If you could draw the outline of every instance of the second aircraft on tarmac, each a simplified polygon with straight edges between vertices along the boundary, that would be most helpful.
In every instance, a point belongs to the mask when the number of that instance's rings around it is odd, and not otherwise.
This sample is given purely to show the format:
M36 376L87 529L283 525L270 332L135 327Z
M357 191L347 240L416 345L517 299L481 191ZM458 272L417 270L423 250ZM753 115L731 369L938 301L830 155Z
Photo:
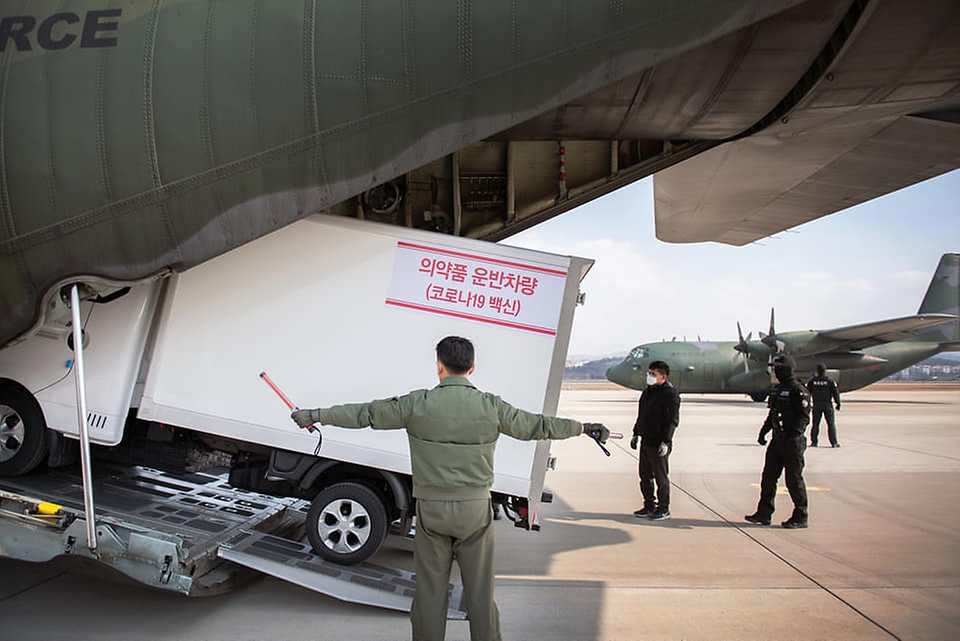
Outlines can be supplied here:
M779 333L775 332L773 310L769 332L752 341L749 333L745 339L738 328L739 340L724 342L667 341L643 344L634 348L623 361L607 370L606 379L628 388L644 389L648 363L663 359L671 365L671 382L683 393L743 393L758 401L765 400L771 384L768 363L776 353L787 353L795 358L799 376L804 379L812 375L817 363L824 363L841 392L861 388L943 351L960 351L960 254L950 253L942 256L917 315L825 330L810 330Z

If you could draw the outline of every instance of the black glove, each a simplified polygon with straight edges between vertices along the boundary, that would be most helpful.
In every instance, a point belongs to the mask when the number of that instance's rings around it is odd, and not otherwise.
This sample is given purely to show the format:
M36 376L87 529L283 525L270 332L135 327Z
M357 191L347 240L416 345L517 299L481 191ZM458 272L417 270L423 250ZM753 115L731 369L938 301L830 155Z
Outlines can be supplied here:
M609 429L600 423L583 423L583 433L598 441L600 444L604 443L608 440L610 433Z
M301 428L306 429L320 421L320 408L315 409L300 409L294 410L291 414L291 419Z
M766 445L767 441L764 434L760 433L757 440L758 444L762 445Z
M838 403L836 403L835 407L837 411L840 411L841 407L841 405L838 401Z
M630 445L631 449L636 450L638 449L638 435L633 435L630 441Z

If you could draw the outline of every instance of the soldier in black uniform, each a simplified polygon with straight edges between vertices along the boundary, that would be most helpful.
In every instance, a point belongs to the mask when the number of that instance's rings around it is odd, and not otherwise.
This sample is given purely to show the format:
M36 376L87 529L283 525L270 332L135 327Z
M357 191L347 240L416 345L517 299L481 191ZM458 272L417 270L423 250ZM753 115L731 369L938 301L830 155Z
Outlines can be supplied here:
M669 456L673 448L673 437L679 423L680 395L667 379L670 372L669 364L661 360L655 360L648 365L647 384L639 399L638 416L636 420L630 445L632 449L637 449L639 440L639 482L644 504L642 508L634 512L634 516L660 520L670 519L670 507Z
M821 416L825 417L828 429L829 440L833 448L839 447L836 428L834 409L831 402L835 403L836 410L839 411L841 407L839 392L836 383L826 376L826 367L824 363L818 363L816 367L817 375L811 378L806 385L813 398L813 422L811 430L811 446L817 448Z
M781 524L786 529L806 528L808 524L808 503L805 485L802 474L806 444L805 429L809 422L811 401L809 391L794 376L794 360L788 355L779 355L773 361L774 371L779 383L772 388L768 400L769 411L758 436L758 442L762 445L766 444L766 434L773 430L772 440L766 451L765 464L762 473L760 499L755 513L744 517L749 522L761 525L770 525L775 506L777 484L781 471L785 472L786 485L794 505L792 516Z

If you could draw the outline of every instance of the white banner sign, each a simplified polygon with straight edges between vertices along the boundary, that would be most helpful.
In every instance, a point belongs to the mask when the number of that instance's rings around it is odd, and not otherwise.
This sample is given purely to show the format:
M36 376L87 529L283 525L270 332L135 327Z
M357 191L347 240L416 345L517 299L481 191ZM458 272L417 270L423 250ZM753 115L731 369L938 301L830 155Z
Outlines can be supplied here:
M402 241L398 241L392 276L385 303L390 305L498 325L553 336L556 332L567 273L564 269L504 258Z

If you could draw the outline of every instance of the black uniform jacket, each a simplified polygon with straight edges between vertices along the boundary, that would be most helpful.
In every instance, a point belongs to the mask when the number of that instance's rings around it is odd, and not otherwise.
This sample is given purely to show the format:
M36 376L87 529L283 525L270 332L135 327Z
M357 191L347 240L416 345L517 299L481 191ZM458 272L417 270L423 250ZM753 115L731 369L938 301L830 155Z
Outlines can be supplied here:
M811 395L805 386L795 379L791 378L784 382L779 383L772 388L768 398L769 411L760 432L761 436L773 429L774 440L782 437L803 436L810 419Z
M812 395L814 403L829 405L832 398L838 405L840 402L840 396L835 382L825 375L821 376L817 375L810 379L806 386Z
M641 437L643 441L649 445L659 446L660 443L666 443L672 446L672 439L679 422L680 397L678 392L668 380L661 385L647 386L643 391L639 400L639 407L638 416L633 429L633 434Z

